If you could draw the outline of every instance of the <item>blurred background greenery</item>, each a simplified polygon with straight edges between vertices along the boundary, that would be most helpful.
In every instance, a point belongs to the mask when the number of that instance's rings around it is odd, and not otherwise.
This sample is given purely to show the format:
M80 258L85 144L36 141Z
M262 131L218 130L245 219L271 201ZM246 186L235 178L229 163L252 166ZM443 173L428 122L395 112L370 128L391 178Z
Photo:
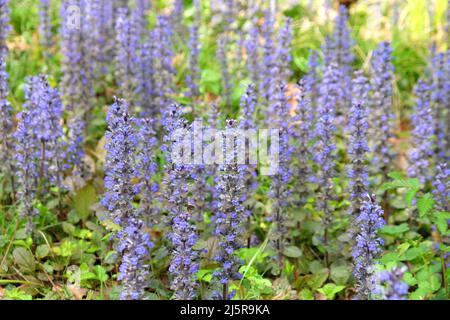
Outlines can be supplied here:
M394 49L394 64L396 68L396 80L395 101L397 114L403 117L403 109L412 104L411 91L418 78L425 72L427 59L433 44L444 51L449 45L445 30L447 0L359 0L352 4L350 21L352 28L352 35L355 41L356 66L367 68L371 53L378 41L391 41ZM24 81L27 76L43 73L49 74L51 82L56 85L60 76L58 46L52 49L54 54L49 60L45 61L39 38L38 26L39 22L38 4L40 0L11 0L10 4L13 29L8 42L10 53L8 61L8 70L10 77L11 99L15 108L19 109L23 101L23 91ZM279 0L277 4L285 16L291 17L294 22L295 37L293 45L293 81L298 80L307 69L308 49L319 49L325 38L332 30L335 11L326 9L330 0ZM202 77L214 80L214 70L217 70L217 62L214 55L215 39L214 34L203 29L203 46L200 63L203 71ZM61 0L53 0L52 5L53 34L58 44L59 7ZM164 0L155 0L148 20L153 21L156 14L168 9L171 2ZM186 8L184 16L186 24L191 23L193 14L192 0L185 0ZM203 0L202 5L206 13L202 21L209 21L208 0ZM183 57L187 50L184 45L178 48L181 61L186 61ZM177 67L182 72L185 67L181 62ZM338 1L331 1L334 9L338 6Z

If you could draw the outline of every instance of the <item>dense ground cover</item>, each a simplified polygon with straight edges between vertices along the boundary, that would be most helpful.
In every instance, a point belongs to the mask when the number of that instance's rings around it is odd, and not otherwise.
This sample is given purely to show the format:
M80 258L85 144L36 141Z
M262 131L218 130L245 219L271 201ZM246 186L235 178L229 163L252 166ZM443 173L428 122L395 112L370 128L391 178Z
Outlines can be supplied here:
M349 8L330 1L230 1L71 0L0 0L0 299L448 299L450 274L450 178L450 100L449 1L358 1ZM266 157L259 144L257 163L220 160L220 153L233 157L243 145L253 151L250 139L237 139L247 133L263 129L273 130L268 145L276 150L276 158ZM196 156L195 150L186 152L186 137L193 138L187 144L205 147L223 139L226 148L203 154L200 160L179 162L179 156ZM278 164L274 172L267 172L267 165ZM251 160L252 152L246 152L243 160Z

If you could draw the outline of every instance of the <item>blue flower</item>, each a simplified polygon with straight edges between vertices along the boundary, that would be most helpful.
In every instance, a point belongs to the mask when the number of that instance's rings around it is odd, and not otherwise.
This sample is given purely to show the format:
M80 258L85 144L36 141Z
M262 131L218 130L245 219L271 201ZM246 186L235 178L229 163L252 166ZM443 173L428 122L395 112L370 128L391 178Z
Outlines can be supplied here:
M407 300L409 286L402 280L407 267L399 268L401 267L396 267L391 270L386 270L378 272L375 276L375 287L372 292L372 294L375 299L388 300Z
M3 173L9 172L11 175L14 171L12 165L13 151L12 136L13 126L12 115L13 111L8 99L9 92L8 81L8 74L6 71L6 64L4 58L0 56L0 117L1 121L0 126L0 145L1 143L0 152L0 171ZM12 178L11 183L12 190L14 191L13 179Z
M172 105L166 113L163 124L166 131L164 141L167 145L164 153L167 159L167 163L165 167L166 176L163 181L166 187L166 202L168 207L170 223L172 229L169 237L172 243L172 257L169 270L172 277L171 282L171 287L174 292L174 298L180 300L190 300L196 298L196 289L198 286L195 275L198 269L198 254L194 247L197 241L196 227L192 222L191 212L188 203L190 182L189 181L192 169L189 164L185 164L175 163L175 159L172 158L172 152L179 149L178 147L183 143L184 135L182 129L187 129L188 125L182 114L182 108L177 105Z
M119 279L122 283L121 299L137 299L142 298L147 282L146 278L148 274L147 261L149 254L148 250L152 245L147 234L143 230L142 211L135 209L132 203L138 191L133 182L138 176L138 172L135 158L139 142L135 127L135 122L128 112L128 105L126 101L117 98L115 102L109 109L107 115L108 130L106 135L107 141L105 147L107 154L104 168L105 176L104 182L106 191L101 203L108 208L110 218L122 228L116 235L118 239L117 250L120 254L121 260Z
M383 249L384 242L377 234L379 228L383 227L385 223L383 218L384 212L371 196L367 195L362 202L359 214L353 222L353 227L356 233L355 242L352 252L354 263L354 268L353 272L356 282L356 299L364 300L368 299L372 290L372 285L375 269L375 259L379 257Z
M371 61L371 78L370 113L369 117L370 127L370 141L372 157L372 166L375 172L382 172L382 180L386 182L394 157L393 149L390 146L390 142L393 137L395 116L393 112L392 97L392 84L394 77L394 68L391 62L392 49L389 43L385 42L381 42L374 51Z
M367 154L369 150L367 140L368 140L367 133L369 127L367 119L368 115L368 94L370 89L367 78L363 76L362 71L356 71L352 86L353 94L352 102L347 129L349 140L349 144L348 151L351 163L348 175L350 179L349 185L350 189L351 211L354 216L360 210L362 198L367 194L368 180L368 176L366 164Z
M11 30L11 26L9 24L9 17L10 13L9 6L9 0L0 0L0 57L1 57L5 58L7 53L8 49L6 45L6 39L10 30Z
M49 56L49 50L52 46L52 36L51 27L50 8L51 10L50 4L50 0L40 0L39 12L40 16L40 22L39 26L41 42L43 46L45 51L45 55Z
M286 208L289 204L290 198L292 192L289 185L292 178L292 172L291 165L293 150L289 140L293 133L293 128L290 124L289 106L286 94L286 86L284 83L277 86L276 91L276 98L271 104L270 109L273 110L274 118L270 120L279 131L279 156L278 171L273 175L270 189L268 196L272 202L272 221L274 225L273 241L277 250L281 253L283 251L285 238L287 231L286 223L289 219Z
M88 21L89 14L85 0L67 0L62 3L61 8L61 25L60 29L61 37L61 51L62 55L61 70L63 75L61 81L61 90L63 98L63 102L66 110L72 113L85 114L92 108L92 100L94 93L92 82L93 76L93 70L91 64L92 58L88 53L89 51L91 27Z
M433 194L436 200L436 205L439 210L450 212L450 169L446 163L441 163L437 165L437 173L433 182L433 188L434 186Z
M239 258L235 256L235 250L239 249L241 246L243 232L242 227L242 222L244 218L244 208L241 200L244 186L242 176L239 171L237 161L237 141L236 120L227 120L227 126L224 135L224 141L232 141L233 146L224 146L223 152L232 149L234 160L221 165L216 180L216 186L217 206L214 219L215 225L215 235L219 237L219 248L215 259L219 264L219 269L214 273L214 277L225 287L218 292L217 296L225 300L229 298L229 281L239 279L239 269L242 263ZM226 296L220 293L226 293Z
M414 107L414 112L412 116L411 122L413 126L412 133L412 141L413 147L408 154L411 162L408 171L409 176L412 177L418 178L421 183L424 183L431 180L430 165L431 167L431 158L434 154L433 143L434 128L433 127L433 115L430 103L430 86L425 82L420 79L415 89L416 95L416 103Z

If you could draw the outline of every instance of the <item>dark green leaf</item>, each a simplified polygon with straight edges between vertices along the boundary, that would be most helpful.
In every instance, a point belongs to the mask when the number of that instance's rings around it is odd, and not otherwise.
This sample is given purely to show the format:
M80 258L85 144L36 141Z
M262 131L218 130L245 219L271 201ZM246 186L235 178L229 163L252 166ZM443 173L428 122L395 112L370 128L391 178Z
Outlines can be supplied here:
M19 268L22 272L27 273L31 273L35 271L35 262L34 257L30 251L24 248L20 247L14 249L13 254L14 262Z
M409 227L407 223L402 223L404 224L394 226L388 225L385 226L379 230L380 234L386 234L384 235L394 236L398 234L404 233L408 231L409 231Z
M89 216L91 206L97 202L97 194L95 188L91 185L87 185L80 190L79 189L74 198L74 203L73 201L74 208L77 214L81 220L86 221Z
M295 246L289 246L285 248L283 252L284 255L291 258L297 258L301 256L302 256L302 250Z

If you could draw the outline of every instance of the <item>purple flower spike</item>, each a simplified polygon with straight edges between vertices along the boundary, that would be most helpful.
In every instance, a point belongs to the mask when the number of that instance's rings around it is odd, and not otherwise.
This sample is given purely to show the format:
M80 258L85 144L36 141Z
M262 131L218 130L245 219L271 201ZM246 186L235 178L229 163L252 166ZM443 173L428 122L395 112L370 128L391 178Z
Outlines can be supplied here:
M115 103L111 106L107 114L108 130L106 136L108 142L105 147L107 154L104 168L105 174L104 182L106 191L101 203L108 209L110 219L121 227L120 231L116 235L119 241L116 248L121 258L118 280L122 283L123 288L120 296L121 300L135 300L142 299L147 282L146 278L148 274L147 263L149 255L149 250L152 246L148 235L143 230L142 211L134 208L133 201L139 190L133 182L138 176L138 172L135 157L139 142L135 127L135 122L128 112L128 103L118 98Z
M172 228L169 237L172 243L172 259L169 267L169 271L172 277L171 282L171 287L174 292L174 298L178 300L192 300L197 296L196 290L198 286L195 275L199 268L198 261L198 253L194 248L197 241L197 237L195 225L193 224L189 206L189 180L192 170L191 165L179 163L173 157L173 153L182 146L188 125L182 114L182 108L177 105L172 105L167 112L163 125L166 130L166 136L163 138L166 144L164 148L167 160L165 181L170 224Z
M273 176L270 190L268 196L272 202L272 213L271 220L274 224L273 242L281 257L284 246L285 236L287 232L286 223L289 219L286 209L289 204L290 198L292 192L289 185L292 178L292 172L291 165L293 150L289 140L293 133L293 128L290 123L290 117L289 112L290 106L287 99L286 90L286 85L282 84L277 87L276 94L276 100L272 103L271 107L276 117L272 120L276 128L279 129L279 160L278 169Z
M39 27L41 40L41 43L45 50L46 50L45 55L49 54L48 50L52 47L52 34L51 27L50 0L40 0L40 23Z
M358 217L354 220L354 227L356 231L356 240L352 251L352 255L354 260L354 268L353 272L356 282L356 295L355 299L360 300L368 300L373 289L373 285L375 270L375 261L382 252L384 243L383 239L378 236L377 232L385 223L383 217L384 213L380 206L375 201L373 197L367 194L362 203Z
M216 296L224 300L232 299L233 293L229 291L229 285L230 281L241 279L242 275L238 272L242 263L235 254L235 250L241 248L243 231L241 222L244 221L244 209L242 201L242 195L244 186L242 176L239 172L239 166L237 163L237 153L238 147L236 126L237 124L235 120L227 120L227 126L224 135L225 144L229 143L233 144L224 146L224 155L225 163L220 166L219 172L216 178L216 193L218 197L217 209L215 216L215 233L219 238L219 251L215 258L219 265L219 269L213 275L222 286L223 290ZM234 152L232 155L226 154L226 150Z
M433 188L434 186L433 194L436 200L436 205L439 210L450 212L450 169L447 163L441 163L437 165L437 173L435 178L433 182Z
M386 182L388 178L387 174L390 172L392 163L394 159L393 151L390 145L394 130L394 118L392 100L392 84L394 77L394 68L391 61L392 50L389 43L385 42L381 42L373 53L371 64L371 86L372 92L370 98L370 105L371 109L370 116L370 142L372 155L372 166L375 172L383 172L382 181Z
M9 7L9 0L0 0L0 57L1 57L5 58L8 51L8 49L6 45L6 39L11 28L9 24L9 19L10 11L8 5Z
M299 195L299 206L305 206L309 194L307 185L312 179L312 170L309 162L312 160L312 151L309 144L313 135L313 124L314 114L310 98L312 92L307 90L307 83L309 80L307 76L307 80L301 80L299 84L298 89L296 116L295 120L299 122L295 134L296 138L298 141L297 158L299 162L298 164L297 181L297 191Z
M332 199L333 182L332 179L335 175L335 152L336 148L335 144L336 118L336 105L341 96L341 89L339 81L339 71L335 65L331 65L326 68L320 88L320 97L317 118L317 122L314 134L316 138L315 151L312 159L317 163L319 169L318 174L317 181L320 187L320 191L317 203L317 207L323 214L324 227L326 232L331 220L331 209L328 202ZM326 246L328 241L326 234L324 240Z
M349 138L349 147L348 152L350 157L351 165L348 173L350 181L349 180L351 207L351 213L356 216L360 210L362 198L366 195L368 186L368 176L366 164L367 154L369 150L367 142L367 132L369 127L367 119L368 115L368 96L369 90L368 79L364 77L361 71L356 71L352 86L353 93L352 106L350 113L347 131Z
M430 104L430 86L425 82L420 79L415 89L416 95L416 103L414 107L414 111L411 122L413 126L412 133L412 141L413 147L409 153L410 165L408 172L409 176L412 177L418 178L421 183L424 183L431 180L431 174L430 170L431 164L431 158L433 154L433 142L432 140L434 132L433 123L433 116Z
M0 172L7 174L7 172L13 173L12 164L13 151L12 136L13 125L12 116L13 111L10 103L8 99L9 92L8 81L8 74L6 71L6 64L4 59L0 55L0 119L2 119L0 125ZM13 192L14 190L14 185L12 186ZM12 180L11 183L14 184Z

